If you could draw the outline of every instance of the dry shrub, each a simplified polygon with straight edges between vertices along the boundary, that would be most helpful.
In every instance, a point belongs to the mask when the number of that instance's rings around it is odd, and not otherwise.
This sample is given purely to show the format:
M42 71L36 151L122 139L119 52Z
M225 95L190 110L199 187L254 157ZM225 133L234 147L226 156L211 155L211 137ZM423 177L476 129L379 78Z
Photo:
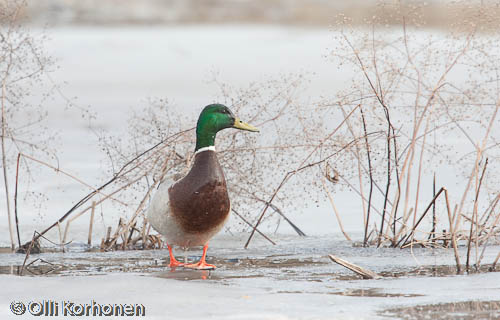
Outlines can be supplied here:
M14 193L11 186L17 181L16 170L20 166L25 173L22 178L24 182L33 182L31 172L34 166L23 159L16 167L16 160L20 153L47 159L55 159L55 152L52 144L55 137L54 133L49 130L46 120L47 114L44 104L51 93L46 91L38 97L36 104L31 104L33 92L42 87L48 69L53 63L52 59L46 54L43 45L45 38L44 34L36 36L20 24L19 17L25 5L24 1L9 0L0 2L0 94L1 116L1 164L3 172L3 183L5 194L6 211L8 220L12 250L15 247L13 213L15 206L11 203ZM36 195L30 200L39 201L43 198L28 191L27 195Z
M495 20L494 11L473 10L468 19L454 19L440 32L425 30L424 6L416 5L403 6L383 3L377 7L378 13L364 20L363 28L343 16L334 30L336 48L331 53L332 61L355 73L350 80L351 86L320 101L304 101L302 91L308 80L300 75L291 75L238 89L219 83L220 93L216 102L224 103L243 119L259 127L264 134L252 134L231 130L220 132L217 141L218 155L227 177L233 208L254 226L269 218L278 223L287 210L309 200L322 201L331 194L331 181L360 194L359 210L363 212L364 245L377 244L403 247L412 245L456 247L465 242L470 248L498 238L499 200L499 146L497 114L500 92L498 35L478 32L490 29ZM103 250L162 246L158 238L152 237L144 214L151 196L166 175L186 174L192 160L195 142L194 126L197 114L184 112L163 99L152 99L144 110L129 120L129 136L112 137L101 133L100 142L109 159L109 181L92 192L61 218L59 223L78 209L78 217L103 203L113 204L124 216L114 233L110 231L101 244ZM449 168L464 175L455 180L440 177L450 173ZM439 178L433 194L430 190L434 174ZM467 5L464 1L449 10L458 14L457 9ZM243 222L235 229L239 231L250 230ZM98 195L92 207L86 202ZM476 253L476 265L481 260Z
M430 32L421 28L419 6L412 11L398 10L401 22L401 27L384 26L383 6L380 16L374 16L363 29L351 27L348 18L340 24L336 39L337 46L330 55L334 61L356 70L351 87L341 93L336 101L340 108L348 110L358 107L357 117L350 119L344 134L367 138L350 149L352 161L357 164L350 170L342 170L346 181L361 194L364 216L364 245L375 243L379 245L404 246L417 244L427 246L442 245L459 245L461 239L466 240L470 249L472 239L476 247L499 232L497 225L500 209L496 204L500 195L498 180L500 149L498 138L498 110L500 106L499 39L497 35L479 33L483 26L493 20L491 13L479 11L480 15L449 28L450 32ZM435 193L441 187L453 190L449 197L450 203L446 204L443 195L448 199L448 191L441 193L437 215L428 214L424 206L432 201L432 178L434 174L438 177ZM463 175L450 177L450 173ZM382 134L366 135L371 132Z
M342 147L342 142L332 139L324 141L324 118L307 104L299 103L299 97L306 81L303 75L288 75L281 78L258 84L251 84L248 88L236 89L220 84L220 97L217 102L224 103L242 119L256 126L261 130L261 134L250 134L236 130L225 130L219 133L216 142L219 160L226 176L233 209L254 225L256 213L269 204L272 212L263 219L277 219L276 223L286 215L286 208L296 208L298 203L307 203L307 199L317 200L320 186L317 179L321 174L314 165L309 168L302 168L296 178L288 181L281 191L274 196L275 191L281 187L280 182L287 173L324 158L320 153L319 146ZM152 99L147 109L139 115L134 115L129 122L130 137L118 139L101 134L100 141L109 158L114 174L134 157L143 153L145 145L153 145L152 141L162 141L173 134L176 138L168 139L168 143L162 143L132 164L129 172L115 181L116 187L131 185L116 195L122 202L117 204L124 210L123 214L130 213L130 207L141 207L133 216L131 221L145 212L149 198L154 192L159 182L168 175L184 175L189 169L194 153L196 113L186 114L172 106L164 99ZM248 230L249 226L242 219L240 224L231 226L238 231ZM313 150L316 156L310 158L307 163L303 162L305 156ZM199 105L198 112L204 107Z

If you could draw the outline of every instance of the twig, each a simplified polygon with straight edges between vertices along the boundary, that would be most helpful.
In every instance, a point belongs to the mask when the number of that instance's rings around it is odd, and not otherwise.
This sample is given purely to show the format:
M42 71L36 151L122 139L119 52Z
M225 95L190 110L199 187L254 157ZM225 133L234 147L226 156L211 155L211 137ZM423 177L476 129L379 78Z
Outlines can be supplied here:
M21 247L20 234L19 229L18 210L17 202L18 190L18 184L19 170L20 158L21 154L19 152L17 157L16 172L16 181L15 185L14 204L14 211L15 217L16 227L18 242L19 247Z
M337 263L363 277L363 279L377 279L382 277L379 275L369 270L356 265L330 254L329 257L333 262Z
M494 226L497 226L500 221L500 214L498 214L490 230L486 236L486 238L484 241L485 244L484 245L480 256L476 264L478 268L484 255L488 242L490 238L494 233ZM498 203L499 202L494 202L496 207L496 203Z
M433 242L434 242L436 227L437 220L436 219L436 206L434 202L433 207L433 213L432 228L428 238L429 239ZM436 176L434 171L433 180L433 197L435 197L436 193Z
M393 138L394 151L395 171L396 175L397 189L397 193L400 194L401 190L401 182L398 169L398 160L397 149L397 145L395 137L394 129L393 127L393 132L394 140ZM396 203L392 206L391 214L391 218L393 219L392 229L393 233L393 237L392 244L393 242L393 247L396 247L396 240L397 242L396 233L396 227L397 215L399 204L399 196Z
M107 231L105 241L106 242L110 241L111 231L112 231L112 227L109 226L107 229Z
M500 201L500 194L499 192L490 204L483 214L481 220L482 220L481 225L486 225L494 211L494 209L499 201Z
M32 247L36 240L35 237L37 232L35 231L34 231L32 239L26 252L25 258L19 274L21 277L23 274L23 273L26 263L27 259L29 258Z
M123 224L123 218L120 217L118 223L117 228L111 240L111 241L105 249L104 251L109 251L107 250L111 249L118 239L118 238L121 234L120 230Z
M132 237L134 231L136 230L135 227L137 223L137 222L136 220L132 226L131 226L129 235L128 236L127 241L123 243L124 248L125 250L125 247L130 241Z
M143 224L142 230L141 232L141 236L143 248L145 248L146 244L146 239L149 234L150 228L151 230L151 225L148 223L146 219L144 219Z
M477 250L478 236L477 232L479 227L478 222L477 214L478 200L481 187L485 171L487 167L488 162L488 158L486 158L481 175L478 186L477 186L474 204L473 214L471 218L470 226L470 230L469 237L467 245L466 268L467 273L469 271L469 267L471 247L472 240L474 227L475 227L476 233L475 241L476 245L476 263L477 261Z
M387 181L386 188L384 196L384 201L382 213L381 224L380 231L378 239L377 247L380 247L381 243L381 236L383 233L386 212L389 194L390 185L391 181L391 129L394 130L391 122L388 109L383 104L383 109L388 123L387 140Z
M11 245L11 250L13 251L15 250L15 246L13 228L11 218L10 198L8 185L7 168L7 163L5 145L6 120L5 115L5 96L6 92L5 87L5 78L2 82L1 110L1 118L2 122L1 127L1 142L2 160L2 164L4 183L4 187L6 198L7 215L8 223Z
M366 123L363 110L360 104L359 107L361 114L363 126L363 128L365 135L365 140L367 156L368 163L369 169L370 187L369 191L368 204L366 220L365 224L364 237L363 245L366 247L367 246L368 236L368 229L370 218L371 201L372 197L373 189L373 183L372 168L370 152L370 148L368 140L367 133Z
M430 209L437 199L441 193L442 192L446 190L443 186L434 197L425 210L418 220L414 225L411 231L407 236L402 238L397 244L397 246L402 242L401 248L403 248L406 244L407 240L413 235L416 229L427 213L429 209ZM403 240L404 238L404 242Z
M57 228L58 226L59 242L61 244L59 244L64 254L65 251L62 237L62 233L60 223L58 223Z
M430 117L427 117L426 125L425 127L423 140L422 145L419 162L418 169L417 185L416 190L414 212L413 222L415 225L416 216L418 208L420 189L420 185L422 173L422 165L425 148L426 141L429 123ZM415 234L412 234L412 239L414 235Z
M363 223L366 224L366 206L365 202L367 202L364 196L363 183L362 166L360 152L360 148L357 142L354 144L355 148L354 151L357 162L357 166L359 185L359 191L351 185L352 189L356 191L361 198L362 199L361 203L362 205ZM356 139L356 135L349 119L346 123L347 127L351 134L354 139ZM344 119L347 115L342 105L341 109ZM350 184L345 178L344 180L350 185Z
M340 229L347 241L352 241L348 234L344 230L341 218L338 212L334 202L333 197L327 187L324 181L324 179L321 179L321 182L324 189L327 194L337 219L339 226Z
M444 189L446 204L446 205L449 221L451 238L452 244L454 251L456 263L457 273L460 273L461 270L460 261L457 245L455 229L456 231L456 229L453 223L455 218L454 215L452 218L451 211L449 200L448 193L446 189Z
M284 218L286 222L290 225L299 236L306 236L306 234L296 225L275 205L273 203L269 203L263 199L262 199L258 197L254 194L252 194L256 200L257 200L264 203L265 204L270 206L273 211L277 213L282 217Z
M92 239L92 232L94 219L95 209L96 204L95 201L92 204L91 215L89 225L88 242L88 246L91 247Z
M235 210L233 209L231 209L232 212L248 225L251 227L253 227L253 225L249 222L240 214ZM276 245L276 243L272 240L269 238L263 233L258 229L256 227L256 232L258 233L271 243L271 244Z
M490 271L494 271L496 267L496 265L500 258L500 252L499 252L492 265L490 269Z
M296 225L282 212L282 210L275 205L271 203L268 205L283 218L294 230L298 235L302 237L306 237L307 235Z

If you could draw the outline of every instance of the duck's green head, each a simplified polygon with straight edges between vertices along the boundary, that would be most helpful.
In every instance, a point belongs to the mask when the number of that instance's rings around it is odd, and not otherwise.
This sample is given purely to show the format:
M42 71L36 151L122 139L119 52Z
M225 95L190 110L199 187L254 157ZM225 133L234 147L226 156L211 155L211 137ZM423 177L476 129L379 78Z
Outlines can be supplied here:
M237 117L225 106L221 104L212 104L205 107L202 111L199 117L196 130L197 138L195 151L201 148L212 146L214 146L215 137L218 131L228 128L235 128L237 129L258 132L258 129L242 121Z

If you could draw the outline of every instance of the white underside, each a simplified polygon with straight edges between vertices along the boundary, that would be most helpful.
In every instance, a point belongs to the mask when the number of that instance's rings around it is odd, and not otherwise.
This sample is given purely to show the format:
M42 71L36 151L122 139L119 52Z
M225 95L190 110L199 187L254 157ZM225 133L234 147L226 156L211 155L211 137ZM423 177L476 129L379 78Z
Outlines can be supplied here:
M173 179L166 179L160 186L154 196L148 209L147 216L148 221L156 231L165 237L169 245L177 245L183 247L203 246L216 234L221 230L225 222L207 232L201 233L187 233L183 231L173 215L172 217L169 200L168 188L174 183Z

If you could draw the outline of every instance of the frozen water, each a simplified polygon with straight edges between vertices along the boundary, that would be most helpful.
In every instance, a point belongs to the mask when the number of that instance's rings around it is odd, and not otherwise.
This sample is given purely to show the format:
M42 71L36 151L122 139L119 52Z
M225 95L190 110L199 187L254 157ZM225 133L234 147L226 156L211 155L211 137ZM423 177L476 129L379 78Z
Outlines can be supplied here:
M99 303L139 303L145 305L147 318L160 318L165 315L193 319L202 316L213 319L371 319L378 318L383 310L402 306L476 300L500 300L500 275L496 272L468 275L453 275L454 259L451 250L433 250L425 249L403 250L354 247L344 241L330 237L308 237L284 236L276 237L278 245L272 246L258 238L248 250L242 249L245 237L218 236L210 245L208 261L219 266L215 271L196 271L179 268L172 271L166 267L168 254L167 250L114 252L103 253L82 251L76 248L67 253L46 253L31 257L45 260L24 271L27 276L0 275L0 281L9 289L0 292L0 315L2 319L11 316L8 306L12 300L24 302L47 299L57 301L68 300L79 303L89 303L92 299ZM326 254L334 254L384 275L381 280L364 280L330 261ZM23 255L3 254L0 269L2 273L17 272L24 259ZM489 247L483 261L491 262L500 247ZM187 252L188 260L199 259L200 249ZM28 276L54 270L46 276ZM179 259L184 254L180 251L176 251Z

